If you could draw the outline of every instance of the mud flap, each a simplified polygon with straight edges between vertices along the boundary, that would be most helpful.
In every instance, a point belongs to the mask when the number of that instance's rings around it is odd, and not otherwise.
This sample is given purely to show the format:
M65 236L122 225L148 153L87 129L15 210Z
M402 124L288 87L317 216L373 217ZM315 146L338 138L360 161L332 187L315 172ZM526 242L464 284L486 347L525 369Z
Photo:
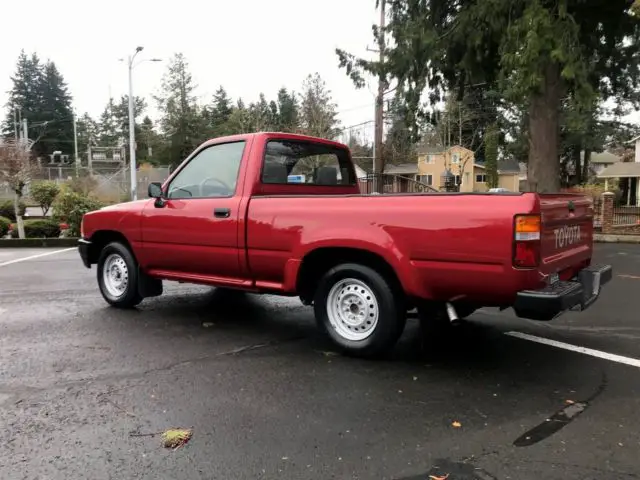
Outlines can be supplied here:
M149 276L145 273L138 267L138 291L141 297L145 298L154 297L162 295L163 291L163 284L162 280L155 278Z

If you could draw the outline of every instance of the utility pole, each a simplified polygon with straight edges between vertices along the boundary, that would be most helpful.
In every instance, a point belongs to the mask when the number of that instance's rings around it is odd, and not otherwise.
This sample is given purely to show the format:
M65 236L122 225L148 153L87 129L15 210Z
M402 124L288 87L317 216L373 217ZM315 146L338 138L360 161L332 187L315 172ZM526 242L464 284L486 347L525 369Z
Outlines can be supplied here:
M462 119L461 106L461 102L462 101L458 102L459 110L459 145L462 146Z
M384 123L383 102L386 76L382 67L384 62L385 48L385 36L384 32L386 19L385 14L385 0L380 0L380 22L378 32L378 43L380 70L378 82L378 90L375 105L375 122L374 145L374 160L373 167L374 173L383 173L384 166L382 161L383 139L383 121Z
M133 58L130 54L128 61L129 101L128 107L129 121L129 139L130 161L130 178L131 200L133 201L137 200L137 189L136 166L135 137L135 124L134 109L133 86L132 75L133 63ZM137 53L142 50L142 47L138 47L135 52Z
M77 124L75 112L74 112L73 117L73 121L74 143L74 158L76 169L76 177L79 177L80 165L80 159L78 155L78 151L77 130Z

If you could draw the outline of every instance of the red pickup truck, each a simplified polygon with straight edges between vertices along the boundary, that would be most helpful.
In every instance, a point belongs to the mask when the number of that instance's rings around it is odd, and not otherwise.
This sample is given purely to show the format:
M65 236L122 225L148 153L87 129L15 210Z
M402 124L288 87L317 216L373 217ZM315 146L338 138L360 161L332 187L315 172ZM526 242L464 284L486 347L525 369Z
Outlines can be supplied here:
M598 298L601 287L612 278L611 266L591 266L593 250L593 212L591 199L574 194L501 193L449 193L361 195L348 148L332 141L285 133L256 133L209 140L196 149L163 184L150 184L148 199L110 206L84 215L79 251L85 267L97 264L97 280L104 299L114 307L133 307L145 298L162 294L162 280L180 281L262 293L300 297L304 304L313 305L317 322L340 348L353 355L374 356L391 349L403 331L408 311L417 308L422 322L458 321L482 306L513 308L519 317L547 321L568 310L583 310Z

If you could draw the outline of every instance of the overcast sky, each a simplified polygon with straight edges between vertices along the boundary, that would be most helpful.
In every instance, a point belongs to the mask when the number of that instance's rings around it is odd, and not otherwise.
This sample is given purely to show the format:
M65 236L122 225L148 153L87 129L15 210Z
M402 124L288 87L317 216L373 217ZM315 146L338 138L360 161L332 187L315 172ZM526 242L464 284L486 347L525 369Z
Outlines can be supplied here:
M298 90L305 76L316 71L325 79L338 105L343 127L373 119L374 83L367 89L356 90L343 71L338 69L335 48L340 47L360 55L374 55L366 50L367 45L374 47L371 26L376 19L375 0L327 0L313 2L302 0L219 0L207 1L183 0L167 3L145 0L94 2L74 0L32 0L28 5L23 2L4 2L2 12L4 21L0 33L0 105L5 105L20 49L37 53L44 60L54 60L67 82L78 113L88 112L97 118L111 94L116 98L128 92L126 65L117 60L132 53L138 45L145 46L139 57L169 59L174 52L183 52L187 58L202 101L207 103L220 84L234 97L240 96L248 102L257 99L261 91L271 100L281 86ZM134 69L134 94L144 96L152 103L151 95L157 91L166 66L161 63L143 63Z

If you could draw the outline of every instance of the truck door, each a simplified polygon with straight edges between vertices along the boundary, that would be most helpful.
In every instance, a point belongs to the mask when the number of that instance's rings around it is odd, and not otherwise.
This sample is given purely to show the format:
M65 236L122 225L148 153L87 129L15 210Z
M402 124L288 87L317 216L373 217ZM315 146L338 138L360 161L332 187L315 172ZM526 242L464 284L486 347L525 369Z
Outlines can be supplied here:
M150 202L143 212L142 225L143 258L142 263L147 270L152 270L215 277L221 281L237 282L241 275L238 229L239 225L241 193L238 180L246 144L245 140L205 146L194 154L171 179L164 187L164 200L155 203Z

